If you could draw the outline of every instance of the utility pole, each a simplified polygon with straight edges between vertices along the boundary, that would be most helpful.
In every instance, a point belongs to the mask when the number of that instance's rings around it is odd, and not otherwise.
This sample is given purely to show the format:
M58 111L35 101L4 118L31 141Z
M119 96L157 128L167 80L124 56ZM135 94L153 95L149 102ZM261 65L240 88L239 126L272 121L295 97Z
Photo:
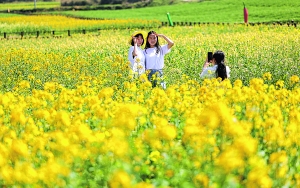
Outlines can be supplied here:
M34 0L34 9L36 9L36 0Z

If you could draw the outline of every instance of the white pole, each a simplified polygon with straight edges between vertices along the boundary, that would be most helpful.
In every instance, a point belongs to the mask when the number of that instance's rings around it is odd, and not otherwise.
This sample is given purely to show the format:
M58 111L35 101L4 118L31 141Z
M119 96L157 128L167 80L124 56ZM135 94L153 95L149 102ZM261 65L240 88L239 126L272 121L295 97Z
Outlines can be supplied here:
M36 0L34 0L34 9L36 9Z

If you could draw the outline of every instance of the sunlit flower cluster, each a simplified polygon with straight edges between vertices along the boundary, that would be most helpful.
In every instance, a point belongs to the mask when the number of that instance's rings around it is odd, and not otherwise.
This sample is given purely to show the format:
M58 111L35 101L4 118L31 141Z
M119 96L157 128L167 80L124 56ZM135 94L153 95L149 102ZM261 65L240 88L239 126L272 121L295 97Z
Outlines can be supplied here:
M189 177L196 187L200 185L206 186L221 182L222 174L232 176L228 183L246 186L259 186L270 187L289 183L296 186L298 182L296 172L299 167L297 161L300 130L297 126L300 122L299 110L300 94L299 89L288 90L280 88L276 89L270 85L265 85L262 79L251 79L250 86L239 85L238 79L233 86L229 80L221 82L217 79L207 80L202 83L189 80L178 85L170 86L165 90L157 88L145 87L140 80L124 82L124 89L109 87L100 89L92 85L92 81L86 82L74 89L68 89L54 82L45 83L42 90L31 90L31 94L24 93L20 90L2 93L0 97L1 117L1 167L0 175L4 185L34 185L38 184L51 186L56 185L80 185L80 180L72 182L72 175L84 181L84 171L90 169L92 164L94 170L88 173L108 173L100 182L108 181L111 187L125 186L131 187L143 182L156 182L168 177L169 185L179 185L176 180L182 168L189 169L186 176L182 176L182 181ZM295 96L293 100L289 101L289 108L282 109L281 105L287 100L283 95ZM239 100L235 98L237 93L243 93L243 97ZM20 81L18 87L22 88L26 81ZM20 175L25 170L29 172L25 176ZM239 176L244 176L244 180L240 180Z

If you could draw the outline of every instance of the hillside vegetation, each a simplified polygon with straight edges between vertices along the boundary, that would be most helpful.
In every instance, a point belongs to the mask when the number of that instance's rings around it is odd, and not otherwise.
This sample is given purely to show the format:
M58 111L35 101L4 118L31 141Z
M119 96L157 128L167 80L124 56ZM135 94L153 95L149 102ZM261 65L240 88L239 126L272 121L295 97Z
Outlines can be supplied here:
M182 22L214 22L237 23L243 22L243 2L236 0L221 0L217 1L205 1L184 3L184 2L172 5L168 5L142 8L118 10L109 10L75 11L51 12L58 14L64 14L69 16L73 16L89 18L116 19L142 19L167 21L166 13L169 12L173 21ZM249 13L249 22L268 22L277 21L300 20L299 7L300 9L300 1L286 0L287 1L275 0L268 0L264 1L254 0L249 0L244 2Z
M113 5L106 5L102 7L104 10L82 10L82 8L76 7L70 7L68 11L62 8L58 2L38 2L36 6L37 10L32 12L39 14L43 13L50 14L59 14L81 18L110 19L134 19L151 20L168 21L167 18L166 13L170 13L171 19L175 22L212 22L235 23L243 23L243 10L244 6L242 1L236 0L227 0L195 1L180 1L176 0L172 1L168 0L162 1L153 0L147 7L126 9L118 10L107 10L114 8ZM298 22L300 19L299 9L300 7L300 1L288 0L284 1L280 0L267 0L263 1L257 0L246 0L244 2L249 13L249 22L275 22L279 21L284 22L293 20ZM33 3L27 4L25 3L19 4L0 4L0 10L4 11L8 9L12 10L29 9L29 10L33 8ZM118 8L126 7L128 5L118 5ZM97 9L97 7L85 7L88 9ZM50 3L53 3L51 10L50 7Z

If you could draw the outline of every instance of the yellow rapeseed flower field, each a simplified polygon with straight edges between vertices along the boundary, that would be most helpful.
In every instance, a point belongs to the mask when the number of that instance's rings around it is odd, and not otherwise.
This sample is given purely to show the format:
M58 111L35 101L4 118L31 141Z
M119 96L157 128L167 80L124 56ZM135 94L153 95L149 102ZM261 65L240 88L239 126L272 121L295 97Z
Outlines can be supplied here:
M162 23L157 20L152 20L154 21L149 20L133 19L115 20L103 19L104 20L96 19L89 19L89 20L73 18L64 16L56 15L31 15L29 16L0 17L0 28L2 33L19 32L23 31L24 32L32 32L41 31L39 32L48 31L60 31L86 29L84 30L99 29L117 29L121 28L123 29L135 27L158 27Z
M2 39L0 45L0 146L0 186L9 187L200 187L300 187L299 147L300 143L300 121L299 52L299 29L295 28L267 26L219 25L189 27L153 28L160 33L164 33L174 40L175 46L166 57L165 79L167 83L167 89L152 88L144 75L138 78L131 78L127 56L129 47L127 42L133 30L128 29L104 30L98 35L86 34L57 38ZM222 49L226 54L226 62L232 70L231 78L221 82L217 79L200 80L199 76L207 51L212 51Z

